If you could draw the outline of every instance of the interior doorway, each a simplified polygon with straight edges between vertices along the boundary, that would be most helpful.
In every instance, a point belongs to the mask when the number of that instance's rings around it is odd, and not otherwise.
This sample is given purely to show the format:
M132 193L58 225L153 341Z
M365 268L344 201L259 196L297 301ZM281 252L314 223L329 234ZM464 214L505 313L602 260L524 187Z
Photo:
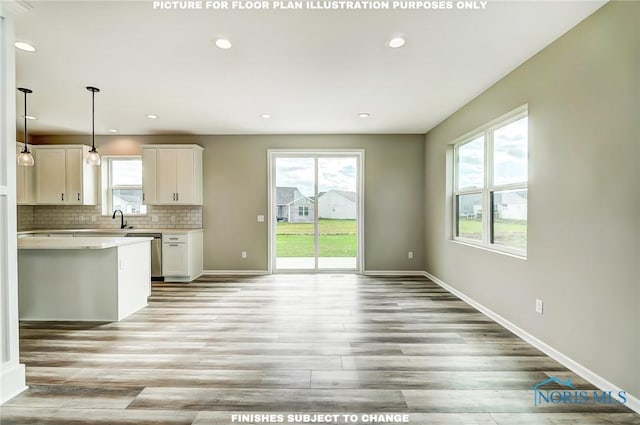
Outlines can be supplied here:
M318 151L300 150L269 150L270 190L270 232L270 272L283 272L362 271L363 245L363 232L362 207L363 203L362 170L364 152L359 150Z

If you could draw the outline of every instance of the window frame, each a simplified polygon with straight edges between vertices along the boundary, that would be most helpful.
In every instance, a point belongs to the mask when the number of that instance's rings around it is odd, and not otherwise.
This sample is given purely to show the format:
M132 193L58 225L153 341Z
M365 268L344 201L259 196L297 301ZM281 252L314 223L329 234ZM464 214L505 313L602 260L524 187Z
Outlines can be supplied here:
M307 206L298 206L298 217L308 217L309 215L309 207Z
M494 135L495 131L523 118L528 118L528 106L526 104L464 135L452 142L453 147L452 220L451 240L476 247L507 254L523 258L527 258L527 248L523 250L494 243L494 221L493 206L494 194L498 192L522 190L528 191L529 169L529 155L530 137L527 133L527 180L522 182L503 184L494 184ZM484 135L483 182L482 188L474 188L458 189L459 151L460 147L475 140ZM481 194L482 202L482 240L458 236L459 220L458 208L460 195ZM527 195L527 214L529 209L529 204ZM528 237L528 218L527 220L527 239Z
M124 155L122 156L109 156L103 157L103 171L102 175L104 184L103 183L104 204L106 207L103 211L103 215L109 216L113 214L114 209L113 202L113 190L141 190L144 194L142 180L140 185L113 185L113 161L131 161L138 160L142 162L142 155ZM148 205L144 204L140 205L145 207L145 213L126 213L127 216L138 217L145 217L148 213Z

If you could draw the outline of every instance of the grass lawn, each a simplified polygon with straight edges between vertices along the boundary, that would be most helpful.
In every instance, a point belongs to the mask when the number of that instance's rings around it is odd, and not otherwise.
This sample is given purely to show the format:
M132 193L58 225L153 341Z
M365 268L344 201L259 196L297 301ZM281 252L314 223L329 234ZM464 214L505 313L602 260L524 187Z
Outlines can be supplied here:
M319 219L319 257L356 257L356 220L343 220ZM314 257L314 223L300 223L278 222L276 229L276 257Z
M526 249L527 225L526 221L501 219L496 219L494 225L494 243L500 245L518 249ZM482 239L482 224L480 220L460 218L459 223L459 232L460 236L478 240Z
M321 234L356 234L356 220L323 219L319 219L319 229ZM293 235L306 234L314 235L314 222L305 223L277 222L276 232L278 235L285 234Z

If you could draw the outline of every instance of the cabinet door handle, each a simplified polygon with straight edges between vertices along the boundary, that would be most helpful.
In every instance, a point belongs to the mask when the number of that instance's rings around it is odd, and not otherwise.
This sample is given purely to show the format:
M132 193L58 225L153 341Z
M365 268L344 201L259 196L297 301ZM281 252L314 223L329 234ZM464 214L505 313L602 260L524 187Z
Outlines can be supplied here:
M143 191L142 196L142 200L144 203L145 199L145 194Z
M169 246L176 247L180 246L177 244L169 244Z
M172 193L172 200L175 201L175 193Z
M61 201L64 201L64 193L61 193Z
M80 193L78 193L77 196L77 201L80 201Z
M179 201L179 193L176 193L176 201Z

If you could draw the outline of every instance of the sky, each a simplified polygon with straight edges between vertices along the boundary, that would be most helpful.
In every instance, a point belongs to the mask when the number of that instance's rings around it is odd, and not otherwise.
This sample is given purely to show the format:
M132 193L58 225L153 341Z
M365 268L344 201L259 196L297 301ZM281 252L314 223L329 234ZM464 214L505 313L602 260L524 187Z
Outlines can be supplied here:
M126 160L120 159L115 159L111 161L112 171L112 185L116 186L121 185L142 185L142 159L130 159Z
M493 153L494 175L494 185L522 182L526 182L528 178L528 119L525 117L494 130L494 149ZM458 182L458 188L478 188L483 186L484 172L484 137L481 136L459 147L458 154L459 161Z
M344 157L330 158L320 157L318 160L318 192L325 192L331 190L339 190L356 192L357 159L354 157ZM280 157L276 159L276 186L281 187L296 187L305 195L309 197L315 196L314 191L314 180L315 176L314 165L314 157Z

